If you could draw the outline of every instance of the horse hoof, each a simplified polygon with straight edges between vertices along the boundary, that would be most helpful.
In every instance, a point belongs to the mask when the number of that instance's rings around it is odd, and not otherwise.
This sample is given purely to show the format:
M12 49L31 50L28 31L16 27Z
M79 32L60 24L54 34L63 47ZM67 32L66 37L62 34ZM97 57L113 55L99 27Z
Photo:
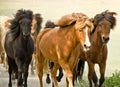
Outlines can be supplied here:
M51 82L50 78L47 77L46 79L46 83L50 84Z
M12 87L12 84L10 83L9 82L8 87Z

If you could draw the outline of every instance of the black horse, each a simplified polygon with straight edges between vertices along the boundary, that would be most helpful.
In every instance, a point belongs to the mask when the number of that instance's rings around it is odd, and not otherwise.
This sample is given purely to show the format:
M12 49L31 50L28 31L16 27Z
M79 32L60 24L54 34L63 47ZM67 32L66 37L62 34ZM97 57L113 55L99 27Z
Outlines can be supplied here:
M34 44L32 39L30 35L31 30L31 26L32 20L33 12L29 10L25 10L21 9L16 12L18 13L16 13L14 18L11 22L10 30L7 33L5 39L5 43L4 45L6 53L7 53L8 61L9 69L8 67L9 78L9 82L8 87L12 87L11 76L12 72L16 72L18 80L17 78L17 85L18 87L22 86L27 87L27 81L29 65L31 61L33 52L34 50Z

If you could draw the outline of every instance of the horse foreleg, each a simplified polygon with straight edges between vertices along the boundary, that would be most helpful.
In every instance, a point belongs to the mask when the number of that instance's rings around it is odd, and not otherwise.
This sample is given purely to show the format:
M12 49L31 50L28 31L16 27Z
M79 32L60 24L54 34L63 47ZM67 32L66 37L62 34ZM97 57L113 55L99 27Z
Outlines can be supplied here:
M8 57L8 63L9 67L8 67L9 79L8 87L12 87L11 74L12 76L12 64L10 63L12 63Z
M88 76L89 83L90 87L92 87L92 79L94 83L94 87L98 87L97 83L98 81L98 79L95 72L94 68L94 64L92 62L88 62L89 71Z
M106 64L104 63L100 64L99 63L100 71L100 78L99 83L99 87L101 87L105 80L105 75L104 77L105 73Z
M28 73L29 65L31 61L32 57L29 57L27 61L24 63L23 70L24 70L23 73L24 87L27 87L27 83Z
M59 61L59 63L64 70L69 84L69 87L73 87L73 74L68 63L63 60ZM66 83L66 84L68 84ZM68 86L68 85L67 86Z
M18 69L18 73L17 86L19 87L23 85L23 81L22 77L23 67L21 66L23 66L20 60L19 59L21 58L15 58L15 61L17 65Z

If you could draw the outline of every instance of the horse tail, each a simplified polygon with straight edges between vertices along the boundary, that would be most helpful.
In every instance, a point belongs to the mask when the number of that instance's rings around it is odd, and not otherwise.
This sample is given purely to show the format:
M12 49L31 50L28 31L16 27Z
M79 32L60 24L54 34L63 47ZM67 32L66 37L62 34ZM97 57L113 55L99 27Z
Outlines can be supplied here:
M84 69L85 63L85 61L81 60L79 60L77 71L78 71L77 76L77 78L81 80L83 76Z
M48 20L45 25L45 28L54 28L58 26L53 23L55 22L53 22L49 20Z

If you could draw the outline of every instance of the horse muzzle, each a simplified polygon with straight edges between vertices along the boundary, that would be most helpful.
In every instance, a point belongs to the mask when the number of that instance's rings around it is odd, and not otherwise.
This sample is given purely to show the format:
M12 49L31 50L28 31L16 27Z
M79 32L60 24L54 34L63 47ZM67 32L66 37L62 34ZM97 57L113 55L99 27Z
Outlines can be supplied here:
M91 46L90 42L89 44L84 43L86 44L83 45L83 49L86 53L87 50L88 52Z
M109 37L104 37L103 35L102 40L105 44L106 43L109 41Z

